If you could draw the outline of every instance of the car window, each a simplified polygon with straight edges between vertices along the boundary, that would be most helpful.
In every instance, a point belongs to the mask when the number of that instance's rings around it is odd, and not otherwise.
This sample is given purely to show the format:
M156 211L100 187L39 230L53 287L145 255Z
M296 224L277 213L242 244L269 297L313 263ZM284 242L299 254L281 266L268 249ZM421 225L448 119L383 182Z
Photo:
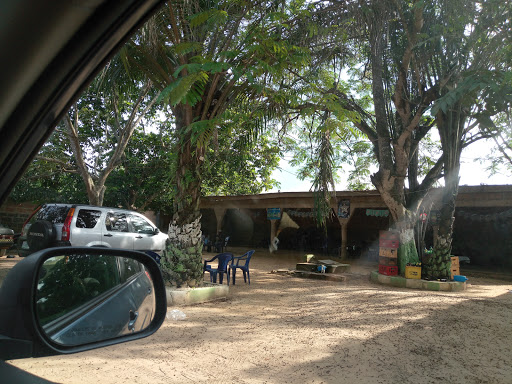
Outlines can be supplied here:
M76 225L77 228L94 228L99 220L99 219L101 215L101 211L97 210L84 209L80 209L77 216Z
M57 256L46 261L40 272L39 281L37 289L37 311L42 326L63 316L97 296L115 287L121 283L117 265L115 257L103 256L75 255L71 257L65 256ZM64 290L60 289L64 280L68 288Z
M107 215L106 221L105 222L105 226L108 231L121 232L128 232L128 227L127 218L126 214L122 213L110 212Z
M125 282L127 280L132 276L140 272L141 272L141 264L135 260L126 258L119 258L120 264L121 278L121 282Z
M69 206L46 205L41 207L41 208L35 217L35 220L43 220L48 221L54 224L64 223L66 217L70 208Z
M130 215L130 220L132 227L133 232L140 233L151 233L155 232L153 227L147 220L142 217L134 215Z

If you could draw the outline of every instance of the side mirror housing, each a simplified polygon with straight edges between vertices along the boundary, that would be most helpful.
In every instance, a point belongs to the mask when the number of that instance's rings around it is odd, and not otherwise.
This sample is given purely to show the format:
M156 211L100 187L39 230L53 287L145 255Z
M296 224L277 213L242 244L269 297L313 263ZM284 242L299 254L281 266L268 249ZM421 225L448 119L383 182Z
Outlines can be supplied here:
M0 293L0 360L45 356L78 352L146 337L158 330L165 318L167 306L164 282L158 265L150 256L140 252L106 248L59 247L39 251L20 261L8 274L2 284Z

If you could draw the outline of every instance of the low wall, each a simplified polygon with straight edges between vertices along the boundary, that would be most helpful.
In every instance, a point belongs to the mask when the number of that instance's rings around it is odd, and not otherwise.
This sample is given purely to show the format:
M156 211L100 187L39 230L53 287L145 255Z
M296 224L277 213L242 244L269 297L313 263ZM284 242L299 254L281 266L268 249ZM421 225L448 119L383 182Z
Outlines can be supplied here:
M35 209L37 206L36 204L26 203L16 203L8 202L0 206L0 223L7 227L11 229L16 233L20 233L23 225L30 215Z

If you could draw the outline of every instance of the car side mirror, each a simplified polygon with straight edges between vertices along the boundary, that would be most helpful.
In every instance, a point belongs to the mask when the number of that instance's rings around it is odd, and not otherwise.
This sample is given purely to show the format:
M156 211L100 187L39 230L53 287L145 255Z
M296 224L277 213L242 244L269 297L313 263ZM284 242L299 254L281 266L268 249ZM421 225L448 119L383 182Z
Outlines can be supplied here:
M152 258L140 252L103 248L60 247L48 249L35 253L19 262L7 275L0 290L0 310L3 314L0 318L0 360L78 352L149 336L157 330L164 320L167 307L164 282L158 265Z
M158 228L154 228L156 229L147 229L139 230L138 233L146 234L149 235L153 236L159 233L160 232Z

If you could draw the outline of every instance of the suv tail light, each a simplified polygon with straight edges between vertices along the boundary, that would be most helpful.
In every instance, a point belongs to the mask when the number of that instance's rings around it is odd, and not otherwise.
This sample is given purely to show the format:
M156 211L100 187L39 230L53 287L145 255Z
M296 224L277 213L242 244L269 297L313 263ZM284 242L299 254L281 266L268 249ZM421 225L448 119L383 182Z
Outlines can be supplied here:
M75 209L76 208L70 208L67 215L62 228L61 241L69 241L70 237L70 228L74 213Z

